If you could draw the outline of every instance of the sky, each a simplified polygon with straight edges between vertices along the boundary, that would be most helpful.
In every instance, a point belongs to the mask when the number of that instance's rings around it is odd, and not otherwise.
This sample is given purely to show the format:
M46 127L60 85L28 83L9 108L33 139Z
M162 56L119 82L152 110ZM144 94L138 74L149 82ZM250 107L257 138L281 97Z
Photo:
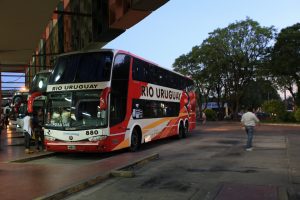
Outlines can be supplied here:
M268 27L273 26L279 31L283 28L290 26L296 23L300 22L300 0L171 0L152 13L143 20L126 31L120 36L106 45L104 48L109 48L120 49L128 51L156 63L165 68L172 69L172 65L176 58L191 51L192 47L201 44L208 36L208 34L218 28L225 28L231 23L244 20L248 17L258 22L261 26Z
M179 56L190 52L193 46L200 45L208 36L208 34L218 28L225 28L231 23L238 21L244 20L248 17L260 23L261 26L273 26L279 30L292 25L300 21L300 0L169 0L166 4L153 12L143 20L106 45L104 48L110 48L126 50L131 52L168 69L172 69L172 65ZM16 77L13 79L17 79L21 82L24 82L24 79L20 80ZM3 81L8 81L4 76Z

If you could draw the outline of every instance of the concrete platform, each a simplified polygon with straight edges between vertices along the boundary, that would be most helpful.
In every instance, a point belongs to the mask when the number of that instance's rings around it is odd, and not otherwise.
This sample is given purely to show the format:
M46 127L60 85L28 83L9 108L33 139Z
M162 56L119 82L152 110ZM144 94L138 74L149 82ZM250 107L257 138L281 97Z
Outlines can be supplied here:
M0 199L61 199L78 191L78 196L71 196L69 199L130 199L140 198L145 199L200 199L217 200L229 199L234 200L240 198L239 194L248 194L249 199L273 199L277 200L297 199L299 194L300 161L299 157L300 145L300 127L295 127L263 126L259 127L255 135L253 152L245 152L244 148L245 140L245 134L237 123L214 122L203 126L198 126L191 136L183 140L169 139L145 145L140 152L132 153L125 151L115 153L111 156L84 164L60 164L56 163L46 164L27 162L29 160L52 155L48 152L42 152L31 154L25 154L21 136L13 132L4 132L1 136L0 165ZM157 159L159 153L160 157L157 161L151 162L136 170L131 178L117 177L111 186L100 186L87 194L84 189L109 179L111 171L119 170L130 165L138 165L140 160L149 159ZM82 189L84 194L80 197Z
M28 164L27 161L47 156L50 156L55 153L49 152L41 152L29 154L25 154L24 147L22 144L22 137L20 141L20 145L14 146L9 144L11 143L10 136L16 134L9 131L3 131L1 137L0 164L0 200L10 200L20 199L24 200L29 199L60 199L68 195L105 180L110 177L110 171L114 170L115 171L130 166L134 164L138 165L140 161L144 161L150 159L155 159L159 156L155 154L150 155L146 152L134 153L125 153L117 154L107 159L101 160L90 164L77 166L71 165L52 165Z

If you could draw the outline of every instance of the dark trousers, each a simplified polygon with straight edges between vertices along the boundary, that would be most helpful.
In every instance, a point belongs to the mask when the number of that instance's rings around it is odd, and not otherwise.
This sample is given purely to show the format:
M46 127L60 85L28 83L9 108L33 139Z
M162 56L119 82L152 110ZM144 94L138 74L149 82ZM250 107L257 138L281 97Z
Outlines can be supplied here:
M30 149L30 144L31 136L26 130L24 134L25 138L24 136L25 142L24 140L25 144L25 148L27 149Z
M2 127L0 125L0 149L1 151L1 147L2 145L1 146L2 140L1 141L2 134Z
M254 130L254 126L246 126L245 128L247 135L247 141L246 148L250 148L252 147L252 143Z
M34 134L35 132L35 143L36 149L38 149L39 151L41 145L41 149L44 149L44 133L42 129L35 129Z

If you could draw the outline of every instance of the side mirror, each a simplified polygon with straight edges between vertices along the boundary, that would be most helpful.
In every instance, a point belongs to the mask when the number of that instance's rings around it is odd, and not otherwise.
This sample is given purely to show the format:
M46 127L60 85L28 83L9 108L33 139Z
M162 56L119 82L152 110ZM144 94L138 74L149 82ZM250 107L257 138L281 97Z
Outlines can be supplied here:
M105 110L107 109L108 105L108 96L110 92L110 88L105 88L102 92L100 98L100 106L99 104L100 111Z

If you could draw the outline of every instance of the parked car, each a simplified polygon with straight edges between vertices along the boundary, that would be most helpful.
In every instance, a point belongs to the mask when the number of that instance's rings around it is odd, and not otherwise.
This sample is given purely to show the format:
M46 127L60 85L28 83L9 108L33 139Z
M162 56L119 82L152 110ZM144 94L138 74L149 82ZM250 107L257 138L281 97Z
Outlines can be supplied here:
M261 120L269 120L271 116L269 113L261 112L257 112L255 113L258 119Z

